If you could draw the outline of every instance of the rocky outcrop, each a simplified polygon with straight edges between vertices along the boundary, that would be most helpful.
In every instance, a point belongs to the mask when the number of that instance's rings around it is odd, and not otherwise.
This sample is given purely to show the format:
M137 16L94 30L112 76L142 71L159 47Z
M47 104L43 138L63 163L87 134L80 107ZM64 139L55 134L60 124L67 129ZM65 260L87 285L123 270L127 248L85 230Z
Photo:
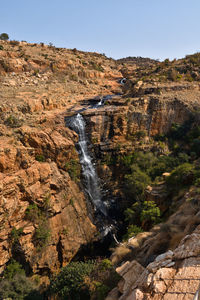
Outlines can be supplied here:
M199 265L200 261L199 239L200 235L200 227L199 225L192 234L185 237L174 251L170 250L156 257L155 261L151 263L142 271L142 266L134 262L129 263L127 262L119 268L115 269L119 274L123 276L123 289L118 285L118 294L115 288L115 296L113 296L113 291L108 295L107 300L115 299L126 300L154 299L158 300L165 299L193 299L195 294L199 287L200 281L199 277L200 273Z
M134 135L137 131L141 131L145 132L147 136L151 136L168 132L168 131L173 123L177 123L181 124L190 118L191 112L191 108L187 102L172 96L167 97L155 96L149 96L151 97L129 98L113 97L112 99L107 101L107 105L97 110L87 110L83 113L88 124L89 132L91 136L91 139L94 143L99 144L102 149L107 147L107 145L114 143L130 143L131 139L133 139Z
M80 183L80 178L71 178L65 168L66 163L72 160L79 161L77 152L75 150L73 140L77 139L76 134L72 132L64 126L63 118L61 124L51 124L51 129L40 129L23 126L18 129L11 138L7 137L2 138L0 144L0 176L1 180L0 193L0 224L1 228L0 235L0 271L2 272L10 258L16 256L19 261L29 265L29 269L36 273L43 274L44 270L48 273L58 270L62 266L66 265L74 256L82 245L92 242L95 238L97 232L96 228L89 217L87 205ZM28 210L30 216L26 215Z

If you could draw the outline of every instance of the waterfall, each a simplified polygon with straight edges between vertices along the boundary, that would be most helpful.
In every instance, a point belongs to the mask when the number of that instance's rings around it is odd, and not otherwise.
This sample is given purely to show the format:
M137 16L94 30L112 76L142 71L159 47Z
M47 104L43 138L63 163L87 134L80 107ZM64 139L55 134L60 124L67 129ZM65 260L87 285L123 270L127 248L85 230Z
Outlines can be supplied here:
M92 163L92 160L88 152L87 141L85 129L85 122L81 114L78 113L77 115L71 118L70 127L79 135L78 148L80 158L80 162L82 167L83 176L85 180L86 191L88 194L94 206L94 208L97 212L103 214L106 218L107 214L107 210L105 205L101 198L101 194L99 180L95 169Z
M112 95L105 95L107 96L103 96L97 104L92 107L93 108L98 108L99 106L103 106L106 100L112 99Z
M123 78L120 80L120 84L124 85L126 83L127 79L125 78Z

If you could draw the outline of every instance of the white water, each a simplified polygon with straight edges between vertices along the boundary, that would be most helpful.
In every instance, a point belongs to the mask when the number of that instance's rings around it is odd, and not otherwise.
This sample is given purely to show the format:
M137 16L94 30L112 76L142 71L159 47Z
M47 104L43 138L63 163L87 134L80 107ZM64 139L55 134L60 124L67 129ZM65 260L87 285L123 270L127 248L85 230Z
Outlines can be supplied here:
M103 96L97 104L92 107L94 108L98 108L99 106L103 106L106 100L108 100L112 98L112 95L106 95L108 96Z
M124 85L125 84L127 79L125 78L124 78L120 80L120 84Z
M85 123L83 118L81 114L78 113L72 120L71 124L70 124L72 128L79 136L79 143L78 141L79 148L80 162L82 167L83 173L83 175L85 179L86 186L86 190L89 195L90 198L93 203L95 210L102 213L105 216L107 216L107 210L101 198L101 194L99 186L99 180L95 169L92 163L92 160L88 152L87 142L85 130Z

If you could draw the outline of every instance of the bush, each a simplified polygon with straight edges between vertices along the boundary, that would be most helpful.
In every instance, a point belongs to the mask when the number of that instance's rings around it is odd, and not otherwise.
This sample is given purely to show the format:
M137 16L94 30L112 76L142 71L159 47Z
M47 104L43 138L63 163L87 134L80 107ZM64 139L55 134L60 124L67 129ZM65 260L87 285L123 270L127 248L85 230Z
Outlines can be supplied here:
M16 227L13 227L10 234L10 238L12 242L13 243L17 243L19 239L23 232L23 228L20 227L19 229L16 229Z
M34 242L35 244L38 249L39 250L44 247L47 243L50 237L50 231L47 225L46 221L43 221L42 223L41 221L35 231L34 238L33 236Z
M4 48L1 44L0 46L0 50L3 50Z
M51 280L50 290L50 294L57 295L59 299L80 300L90 300L88 299L104 300L108 292L117 285L118 281L122 278L115 272L111 262L107 259L100 261L74 262L63 268L60 273L56 277Z
M186 121L182 124L178 124L176 123L172 124L171 128L167 135L168 138L176 140L184 140L190 132L193 121L191 117L190 119Z
M176 70L172 68L172 69L169 70L168 75L168 79L172 81L176 81L178 77L178 73L177 70Z
M26 277L22 274L16 274L13 278L9 280L5 279L1 280L0 283L0 299L6 299L25 300L42 300L43 298L36 289L35 285Z
M188 163L184 163L184 164L178 166L171 174L167 179L166 182L167 184L171 189L179 187L183 185L188 185L192 184L194 177L194 167L193 165Z
M141 217L140 215L141 222L145 223L147 222L151 222L149 223L154 224L160 221L160 210L156 205L154 201L144 201L143 208L141 212Z
M39 219L41 215L41 211L35 203L34 204L30 204L27 208L25 212L25 218L30 221L34 222L38 222Z
M140 199L144 196L144 192L147 185L150 184L151 181L149 176L142 171L137 167L135 166L136 167L132 167L132 174L128 175L125 176L125 186L126 190L125 191L127 195L134 197L134 199Z
M40 154L36 155L35 159L40 162L45 162L45 158L44 155Z
M12 128L16 128L21 126L23 121L19 119L15 116L13 115L11 115L5 120L4 124Z
M25 272L21 265L16 261L12 259L9 263L5 270L3 275L5 276L3 277L10 280L17 274L25 275Z
M33 237L33 241L38 250L41 250L47 243L50 237L50 230L47 221L48 214L46 210L48 209L48 202L49 196L47 195L44 199L44 203L42 208L39 208L35 203L28 206L25 212L25 218L30 221L36 224L37 224L35 232Z
M92 261L88 261L87 263L81 262L73 262L71 263L67 266L63 268L56 278L52 279L51 284L51 293L59 296L59 299L67 299L74 300L85 299L90 299L89 290L85 282L85 278L89 276L94 269L96 264Z
M135 224L140 222L140 214L142 210L142 202L139 201L132 204L132 206L128 208L124 211L125 216L125 220L130 224L134 224L135 222Z
M11 40L13 41L10 41L10 43L12 46L16 46L20 44L20 42L15 40Z
M3 41L9 40L9 37L7 33L4 33L0 34L0 40L5 40Z
M100 63L98 64L95 62L91 61L90 64L94 70L101 71L99 72L104 72L104 68L102 67Z
M139 228L137 225L134 225L132 224L128 226L128 229L126 235L123 236L123 239L126 240L127 240L132 237L135 236L140 233L144 231L143 230L140 226Z

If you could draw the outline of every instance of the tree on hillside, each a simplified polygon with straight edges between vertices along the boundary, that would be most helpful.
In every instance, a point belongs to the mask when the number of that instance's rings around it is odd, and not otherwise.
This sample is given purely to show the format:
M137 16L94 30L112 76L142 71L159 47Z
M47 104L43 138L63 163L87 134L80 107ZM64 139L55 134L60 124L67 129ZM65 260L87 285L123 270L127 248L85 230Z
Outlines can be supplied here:
M5 40L5 41L9 39L9 35L7 33L4 33L0 34L0 40Z

